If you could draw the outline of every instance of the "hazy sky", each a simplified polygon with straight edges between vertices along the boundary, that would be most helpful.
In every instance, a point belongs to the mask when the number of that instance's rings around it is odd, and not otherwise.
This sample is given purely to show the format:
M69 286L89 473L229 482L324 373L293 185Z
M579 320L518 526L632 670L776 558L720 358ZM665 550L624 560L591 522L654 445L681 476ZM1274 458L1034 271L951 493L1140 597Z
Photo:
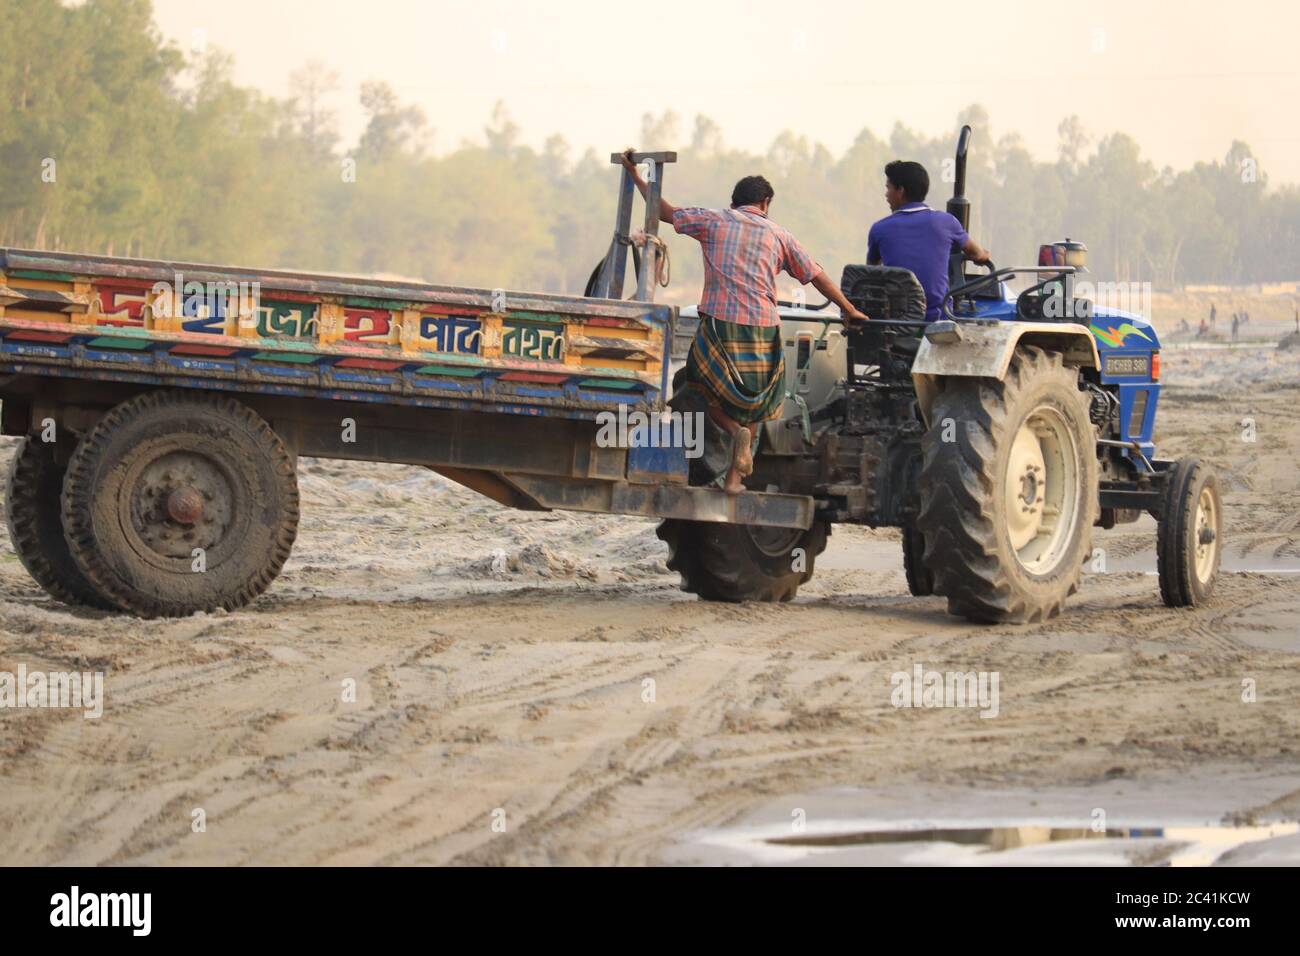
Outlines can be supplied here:
M356 90L365 79L385 79L404 101L420 105L429 117L436 152L479 138L495 101L504 99L526 142L536 145L558 131L577 149L614 150L634 143L642 114L670 108L681 116L684 139L697 112L715 119L730 145L762 150L787 127L840 153L864 125L886 137L897 120L928 134L949 132L959 109L975 101L988 108L996 135L1013 128L1040 157L1054 156L1058 122L1076 112L1091 132L1127 131L1156 164L1184 167L1199 159L1221 158L1234 137L1250 143L1272 181L1300 182L1300 6L1288 0L1217 3L1198 0L1002 3L728 0L552 0L549 4L500 0L154 0L161 31L187 49L197 36L234 54L237 81L284 96L290 73L311 57L327 61L342 77L336 103L345 137L350 142L362 126Z

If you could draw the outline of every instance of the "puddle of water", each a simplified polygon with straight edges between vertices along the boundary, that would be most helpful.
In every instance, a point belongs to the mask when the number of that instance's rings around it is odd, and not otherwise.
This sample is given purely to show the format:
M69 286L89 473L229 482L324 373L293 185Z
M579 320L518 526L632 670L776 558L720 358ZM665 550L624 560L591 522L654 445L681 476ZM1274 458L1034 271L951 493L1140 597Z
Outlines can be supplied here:
M1050 822L1021 824L987 821L987 825L972 825L968 819L943 825L929 824L846 827L842 821L836 829L820 828L792 834L788 824L731 828L696 834L693 845L724 850L758 864L848 863L854 865L943 865L1068 864L1209 866L1238 846L1300 834L1300 823L1291 821L1249 826L1185 824L1113 827L1098 832L1086 827L1054 825Z
M1031 787L927 783L909 777L869 787L843 786L778 795L750 808L733 822L685 834L661 856L665 863L683 865L911 866L1058 866L1241 865L1300 866L1300 824L1294 815L1256 817L1254 808L1277 806L1300 789L1300 768L1251 769L1231 762L1207 764L1193 770L1153 770L1143 775L1083 783Z
M794 847L833 848L909 844L946 844L978 848L981 853L997 853L1044 844L1100 839L1142 839L1164 841L1167 852L1153 855L1165 856L1167 865L1197 866L1210 864L1228 850L1248 843L1300 833L1300 823L1288 822L1259 826L1189 826L1110 827L1099 832L1088 828L1041 825L993 825L985 827L925 827L813 833L761 838L769 845Z
M981 828L938 828L882 830L845 833L811 834L771 838L766 841L771 844L794 846L839 846L920 842L939 842L979 846L995 852L1027 845L1068 840L1099 838L1156 837L1164 835L1161 828L1128 829L1121 831L1112 830L1097 832L1084 828L1074 828L1039 826L998 826Z

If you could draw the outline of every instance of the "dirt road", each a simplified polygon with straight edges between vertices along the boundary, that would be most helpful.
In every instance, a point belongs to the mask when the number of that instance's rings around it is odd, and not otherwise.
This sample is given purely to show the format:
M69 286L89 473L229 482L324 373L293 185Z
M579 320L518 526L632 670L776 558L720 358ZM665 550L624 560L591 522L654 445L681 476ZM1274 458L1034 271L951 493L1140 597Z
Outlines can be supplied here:
M896 534L838 527L816 577L792 605L709 606L679 593L649 521L507 511L417 469L318 461L302 463L303 522L292 562L270 593L245 612L154 622L69 611L37 591L4 541L0 562L0 670L104 670L106 707L97 721L69 711L0 710L0 863L96 864L644 863L668 860L683 835L735 819L786 794L838 785L908 794L921 811L934 793L1014 787L1029 793L1116 779L1155 781L1145 792L1158 804L1161 781L1215 770L1227 812L1297 819L1300 804L1300 354L1247 349L1165 352L1166 400L1160 414L1161 455L1202 454L1225 478L1228 546L1216 603L1198 611L1165 610L1157 596L1150 520L1095 535L1106 560L1059 619L1040 627L978 627L944 615L942 600L907 596ZM1001 704L994 720L971 709L899 709L891 705L891 674L924 669L998 672ZM1234 779L1262 773L1274 787L1231 801ZM1256 701L1243 702L1243 681L1253 682Z

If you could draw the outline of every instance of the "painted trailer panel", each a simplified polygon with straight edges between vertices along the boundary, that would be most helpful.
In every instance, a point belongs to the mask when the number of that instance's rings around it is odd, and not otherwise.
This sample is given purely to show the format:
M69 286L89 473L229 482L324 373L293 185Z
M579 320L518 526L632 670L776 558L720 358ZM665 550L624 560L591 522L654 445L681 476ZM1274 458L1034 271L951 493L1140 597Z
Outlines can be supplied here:
M662 410L668 383L667 353L676 309L647 303L432 285L414 282L0 248L0 369L13 373L80 377L260 392L587 418L595 412L629 405L648 412Z

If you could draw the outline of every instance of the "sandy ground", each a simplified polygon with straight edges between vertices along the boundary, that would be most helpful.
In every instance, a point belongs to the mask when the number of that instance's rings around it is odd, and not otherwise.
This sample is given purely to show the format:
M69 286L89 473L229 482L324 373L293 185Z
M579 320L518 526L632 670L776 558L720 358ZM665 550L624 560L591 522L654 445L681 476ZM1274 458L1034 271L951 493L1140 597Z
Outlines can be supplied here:
M1107 572L1090 574L1062 617L1042 627L978 627L945 615L942 600L907 596L896 534L838 527L816 577L792 605L711 606L678 592L651 522L615 517L512 513L415 468L303 461L303 520L295 553L278 584L249 610L159 623L71 611L48 600L26 576L4 539L0 556L0 669L105 671L106 711L98 721L64 710L0 710L0 863L110 864L639 863L720 861L688 850L697 835L747 819L789 819L790 795L852 788L853 815L929 814L1011 790L1020 804L1072 818L1096 801L1055 796L1127 781L1142 818L1160 820L1181 807L1176 795L1194 787L1201 816L1249 820L1300 819L1300 354L1258 349L1192 351L1166 350L1161 454L1199 453L1221 468L1227 499L1228 547L1216 602L1200 611L1169 611L1158 602L1150 520L1095 535ZM983 720L974 709L894 709L891 674L923 668L1000 673L1000 715ZM1253 681L1258 700L1242 702L1243 680ZM194 833L192 813L202 808L207 830ZM356 702L342 699L345 681L356 681Z

